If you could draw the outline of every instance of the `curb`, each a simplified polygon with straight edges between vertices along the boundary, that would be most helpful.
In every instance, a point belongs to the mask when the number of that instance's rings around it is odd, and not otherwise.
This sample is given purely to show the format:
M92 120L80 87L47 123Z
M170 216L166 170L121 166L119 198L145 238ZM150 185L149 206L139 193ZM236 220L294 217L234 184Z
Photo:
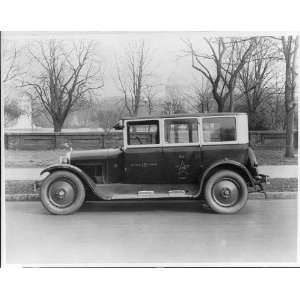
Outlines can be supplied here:
M14 202L21 201L19 202L30 201L40 201L40 197L39 194L8 194L6 195L5 196L5 200L8 201Z
M249 196L248 200L264 200L269 201L274 200L295 199L297 199L297 192L267 192L267 196L266 200L265 197L263 193L250 193ZM5 197L6 201L11 202L16 202L21 201L19 202L34 201L40 201L40 195L38 194L6 194ZM186 201L195 201L193 200L183 200Z
M248 200L274 200L289 199L297 199L298 192L266 192L267 196L267 198L265 199L265 197L263 193L250 193L249 196Z

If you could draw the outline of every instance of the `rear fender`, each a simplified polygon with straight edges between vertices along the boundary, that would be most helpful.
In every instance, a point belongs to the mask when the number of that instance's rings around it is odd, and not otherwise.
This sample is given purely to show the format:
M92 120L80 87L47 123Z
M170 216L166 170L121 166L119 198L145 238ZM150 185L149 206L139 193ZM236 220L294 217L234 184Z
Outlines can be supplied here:
M57 171L68 171L78 176L82 181L85 186L85 188L91 191L91 193L98 197L99 197L104 200L108 200L109 198L104 194L96 190L96 185L94 181L83 171L79 168L75 166L67 164L56 164L48 167L41 171L40 175L45 174L43 173L49 172L50 174Z
M245 180L251 187L255 187L255 181L248 169L242 164L236 161L232 160L223 160L216 162L207 168L201 177L200 181L199 190L195 196L193 197L197 198L199 197L203 189L204 184L207 179L214 173L218 170L221 169L226 169L238 172Z

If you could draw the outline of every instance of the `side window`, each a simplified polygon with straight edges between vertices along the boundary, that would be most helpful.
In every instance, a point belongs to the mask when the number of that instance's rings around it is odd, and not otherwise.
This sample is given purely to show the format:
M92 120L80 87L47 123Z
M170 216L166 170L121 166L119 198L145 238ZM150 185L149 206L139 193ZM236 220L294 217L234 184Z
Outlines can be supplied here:
M148 121L128 122L127 125L127 144L130 145L145 145L158 144L160 143L159 138L159 124L158 120L154 120L152 121Z
M203 138L204 142L222 142L235 141L236 139L236 125L235 118L233 117L217 117L213 118L203 118Z
M172 144L177 143L196 143L199 141L198 136L198 120L196 119L167 119L164 124L165 128L165 142L168 143Z

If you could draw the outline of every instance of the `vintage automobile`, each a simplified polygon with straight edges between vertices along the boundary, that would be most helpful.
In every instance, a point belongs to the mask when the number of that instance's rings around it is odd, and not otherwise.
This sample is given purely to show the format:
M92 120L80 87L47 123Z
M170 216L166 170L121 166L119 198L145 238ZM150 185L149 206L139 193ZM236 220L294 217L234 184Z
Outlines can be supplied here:
M102 200L163 199L193 199L205 202L212 211L219 213L236 213L246 204L249 191L263 191L263 184L268 182L268 176L258 174L256 157L252 149L249 145L248 130L248 118L246 113L217 113L213 114L204 114L174 115L158 117L142 117L121 119L114 128L118 130L123 130L123 146L116 149L105 149L81 151L71 151L64 157L60 157L60 163L46 168L41 173L50 173L41 183L40 190L41 200L45 208L53 214L69 214L78 210L86 199Z

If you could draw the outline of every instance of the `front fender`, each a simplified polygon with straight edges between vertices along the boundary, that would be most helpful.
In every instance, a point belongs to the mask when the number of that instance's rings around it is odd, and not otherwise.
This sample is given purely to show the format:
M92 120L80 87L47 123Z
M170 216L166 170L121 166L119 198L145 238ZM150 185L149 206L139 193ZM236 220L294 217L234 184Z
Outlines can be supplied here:
M93 194L99 197L104 200L108 199L107 198L105 194L101 194L100 195L98 190L96 190L96 186L95 182L91 179L91 177L87 175L84 171L77 167L69 164L56 164L48 167L41 171L40 175L41 175L47 172L52 173L56 171L67 171L71 172L76 175L81 179L85 186L89 188Z
M194 197L197 198L199 197L202 191L205 180L214 172L214 170L224 167L224 168L236 170L240 171L242 176L246 179L248 179L252 187L256 186L255 185L255 181L253 177L247 168L242 164L236 161L232 160L225 159L216 162L209 166L202 175L200 181L199 189L197 193Z

